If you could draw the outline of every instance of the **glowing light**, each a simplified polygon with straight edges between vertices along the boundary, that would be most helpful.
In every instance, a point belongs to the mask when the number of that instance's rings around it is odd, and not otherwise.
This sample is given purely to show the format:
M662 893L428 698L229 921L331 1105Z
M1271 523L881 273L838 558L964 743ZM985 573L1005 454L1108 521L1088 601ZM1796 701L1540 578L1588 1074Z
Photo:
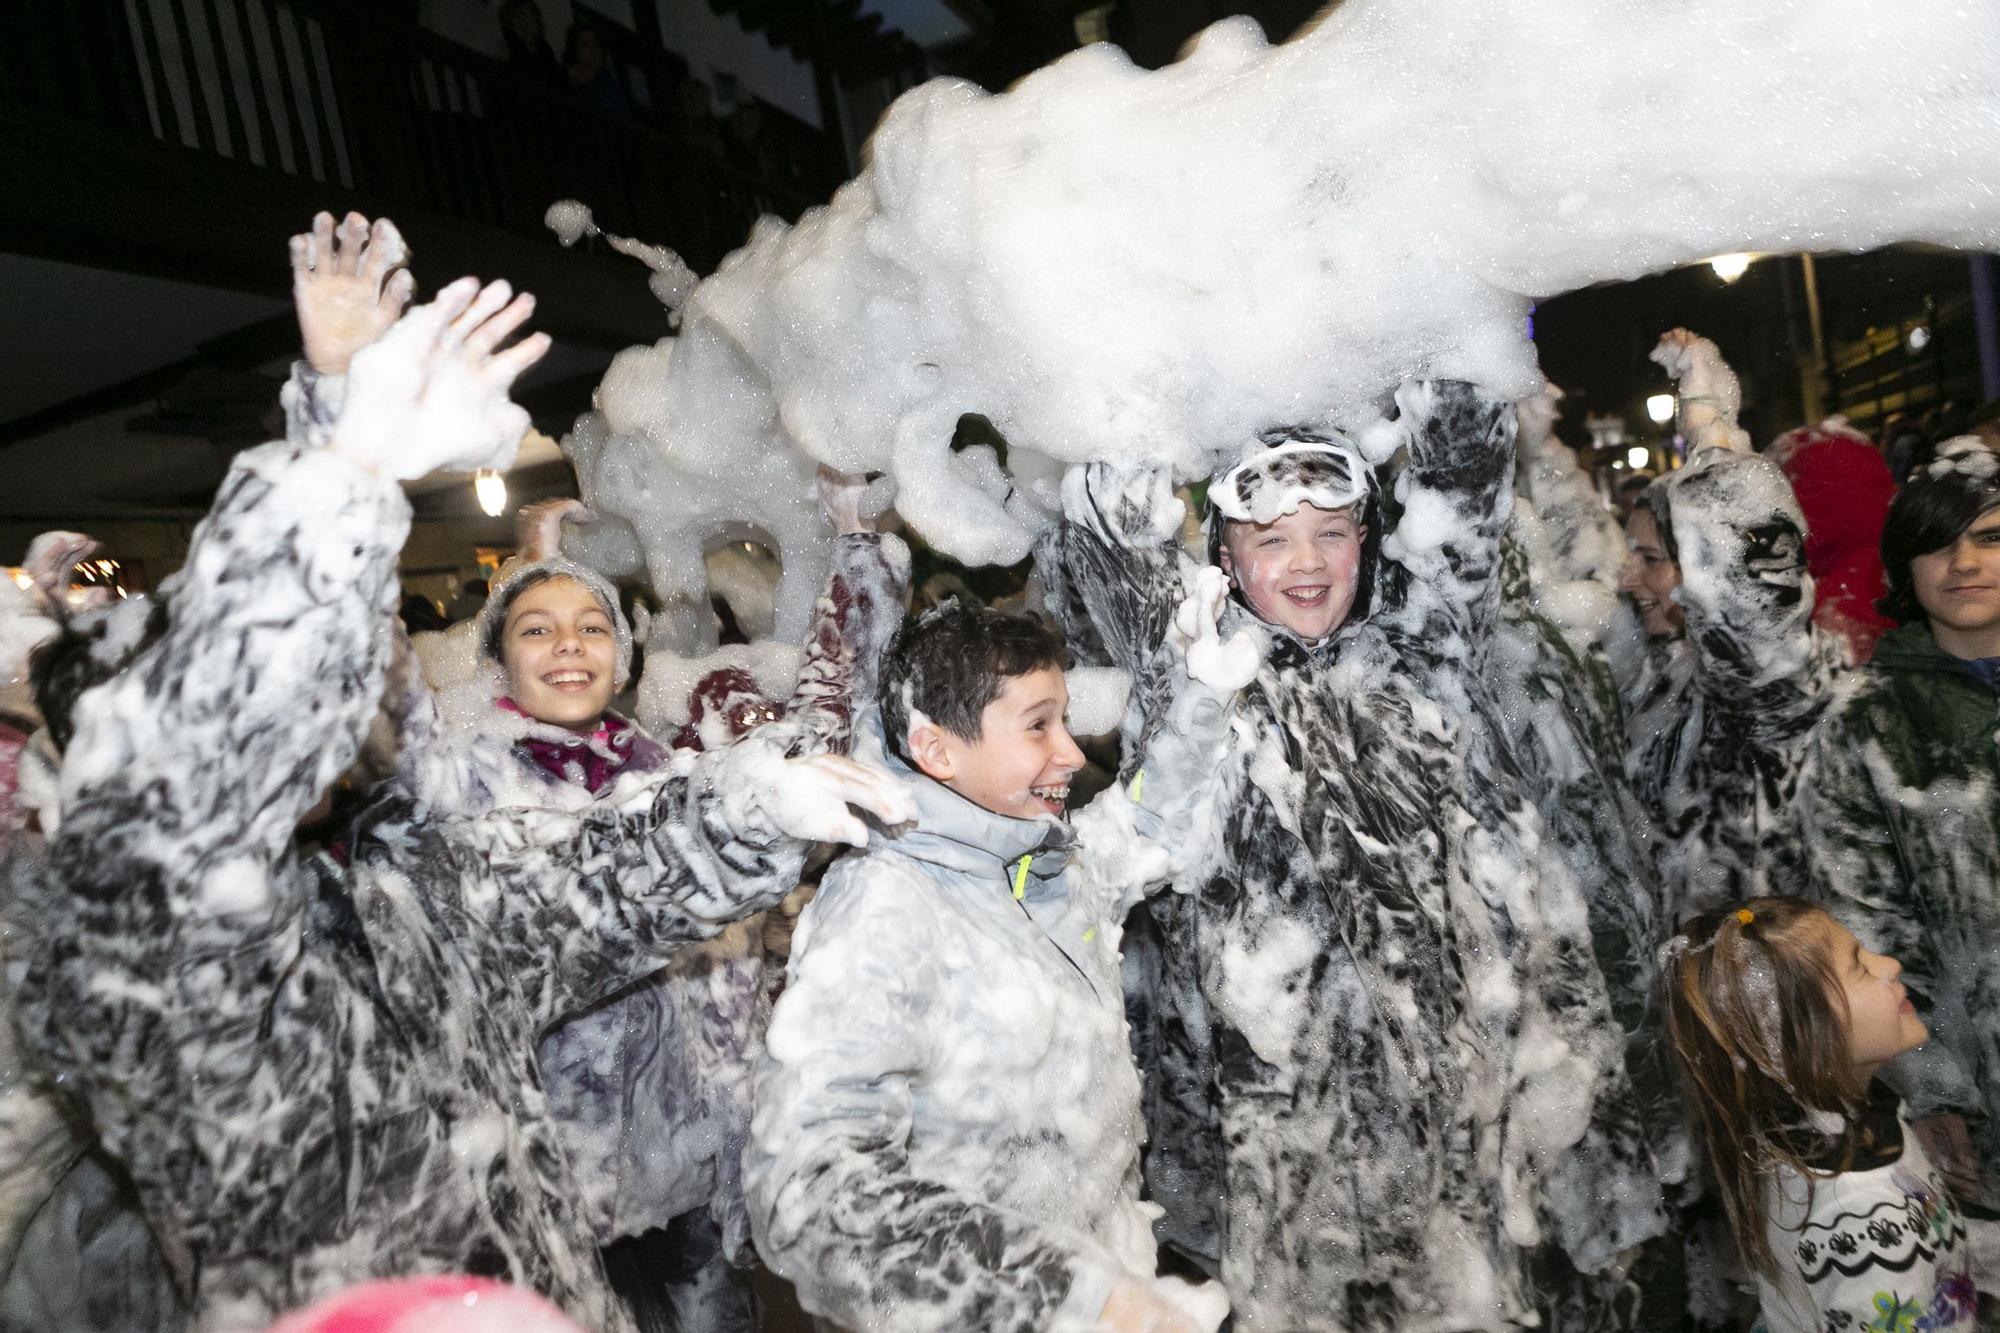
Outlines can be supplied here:
M1664 424L1673 418L1676 404L1675 396L1669 392L1649 396L1646 401L1647 412L1651 420L1657 424Z
M1732 253L1713 257L1708 262L1718 277L1725 283L1733 283L1745 273L1752 262L1753 256L1748 253Z
M1636 469L1646 467L1650 462L1650 448L1640 445L1636 445L1629 448L1627 452L1627 461L1631 467Z
M480 507L489 516L498 517L503 514L507 506L508 494L504 479L499 472L492 469L481 469L475 474L474 489Z
M1907 344L1910 352L1921 352L1930 344L1932 337L1931 329L1924 325L1917 325L1910 330L1907 336Z

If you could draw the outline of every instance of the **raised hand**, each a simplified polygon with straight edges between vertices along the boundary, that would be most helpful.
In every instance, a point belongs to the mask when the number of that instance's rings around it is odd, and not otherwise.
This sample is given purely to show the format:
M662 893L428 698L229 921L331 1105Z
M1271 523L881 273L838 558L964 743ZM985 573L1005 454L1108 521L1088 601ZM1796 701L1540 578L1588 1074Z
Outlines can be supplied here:
M1251 682L1261 663L1262 654L1255 636L1247 631L1239 631L1225 642L1219 636L1220 609L1228 594L1228 579L1221 569L1207 564L1197 572L1195 588L1176 611L1171 641L1184 658L1188 674L1199 683L1220 694L1230 695Z
M476 278L463 278L443 289L432 303L412 309L387 334L355 354L343 409L334 425L329 448L354 462L395 480L411 480L434 471L508 467L530 423L527 413L506 397L513 380L548 351L549 337L537 333L502 351L498 346L532 314L534 299L525 293L517 297L503 280L480 287Z
M1141 1284L1125 1278L1115 1284L1100 1313L1094 1333L1200 1333L1200 1326L1184 1312Z
M917 818L914 804L906 788L890 775L841 756L819 755L793 759L774 759L758 766L745 778L762 788L755 795L756 803L779 831L803 841L836 842L865 847L869 833L866 824L849 807L871 814L886 826L907 823Z
M315 216L311 231L291 237L289 245L294 302L308 364L321 375L344 375L357 351L384 335L401 316L414 290L414 277L408 267L409 251L393 222L383 217L371 226L364 216L351 211L336 229L332 214L323 212Z
M596 516L582 501L567 497L539 501L523 507L516 516L517 558L530 563L559 555L563 523L567 522L588 523Z
M1663 335L1650 357L1677 381L1682 430L1692 446L1748 450L1748 435L1736 427L1741 400L1740 383L1713 342L1686 329L1674 329Z
M1098 531L1111 542L1137 546L1170 541L1178 537L1187 509L1175 493L1170 471L1164 467L1128 462L1096 462L1069 468L1064 476L1061 493L1065 518Z
M869 484L863 475L842 473L822 463L818 469L816 486L823 506L838 534L843 535L876 531L875 517L863 513L864 496Z
M51 605L62 608L69 590L71 572L76 565L96 553L102 547L97 540L84 534L61 530L41 533L32 541L23 561L23 566L38 594Z

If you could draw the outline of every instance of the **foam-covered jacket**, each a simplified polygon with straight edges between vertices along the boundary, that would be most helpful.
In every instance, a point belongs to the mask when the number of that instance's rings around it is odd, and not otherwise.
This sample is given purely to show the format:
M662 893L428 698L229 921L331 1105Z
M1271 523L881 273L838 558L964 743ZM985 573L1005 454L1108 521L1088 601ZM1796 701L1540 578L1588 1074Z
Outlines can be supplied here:
M539 1045L543 1076L582 1190L582 1208L600 1242L660 1227L693 1208L710 1207L732 1258L751 1258L740 1183L741 1150L749 1127L751 1054L763 1014L764 948L759 923L745 921L679 953L658 975L556 1028ZM501 706L497 664L487 663L472 683L434 695L399 630L386 701L396 735L396 788L430 810L470 816L505 809L583 811L645 784L668 762L667 752L627 719L607 734L581 736ZM879 658L901 622L908 550L894 535L855 533L834 540L830 572L810 626L804 662L785 714L794 725L789 753L847 752L855 710L872 700ZM320 376L298 362L285 394L289 428L296 443L322 442L344 391L344 378ZM612 780L593 789L584 774L593 753ZM529 745L550 756L575 751L577 765L538 762Z
M540 1044L543 1075L582 1189L584 1212L601 1241L660 1227L690 1209L707 1206L721 1227L728 1254L747 1263L751 1251L740 1186L741 1151L749 1126L751 1061L763 1013L764 952L761 926L752 920L681 952L657 976L555 1029ZM413 670L398 669L390 687L401 689L397 783L432 809L467 815L506 809L583 809L620 800L631 784L644 784L668 762L667 753L635 727L604 738L582 737L495 706L492 687L439 704ZM817 606L796 691L786 710L793 738L787 753L847 752L854 709L872 700L877 663L901 621L908 552L897 537L861 532L837 539L828 581ZM606 748L617 774L598 790L539 761L525 747L530 740L549 747Z
M1487 662L1487 677L1506 735L1547 831L1582 890L1589 911L1591 941L1626 1048L1626 1065L1639 1101L1648 1139L1671 1178L1685 1170L1685 1115L1670 1074L1656 1000L1654 953L1665 936L1659 914L1664 896L1649 835L1649 821L1625 776L1622 700L1602 649L1559 619L1580 590L1541 579L1555 571L1550 561L1535 559L1533 515L1517 512L1501 560L1502 604Z
M276 444L239 457L173 582L168 629L124 674L83 697L62 776L65 817L31 912L36 961L21 989L24 1029L79 1091L107 1148L122 1161L203 1330L263 1329L277 1313L369 1276L446 1271L496 1275L546 1293L589 1328L622 1328L533 1054L542 1032L778 897L795 883L805 848L775 831L751 774L780 762L781 741L761 734L717 755L686 756L591 810L451 818L391 795L341 865L293 849L296 822L352 760L381 693L408 505L399 488L326 452Z
M917 822L876 836L865 853L838 861L799 921L787 988L775 1008L760 1069L746 1178L759 1250L774 1271L796 1284L803 1306L851 1329L1019 1332L1090 1330L1116 1281L1155 1284L1154 1207L1140 1202L1140 1084L1127 1042L1119 969L1121 923L1132 902L1171 875L1170 853L1138 831L1183 833L1205 819L1202 791L1226 722L1218 708L1155 751L1137 806L1119 789L1107 792L1070 825L997 816L891 759L916 799ZM1186 1299L1184 1285L1157 1281L1163 1299Z
M1373 614L1312 645L1277 629L1257 680L1243 692L1224 823L1186 904L1159 899L1164 950L1148 1108L1157 1140L1151 1177L1177 1242L1215 1255L1245 1329L1401 1329L1490 1327L1524 1315L1523 1253L1551 1232L1587 1270L1661 1229L1658 1202L1579 888L1544 835L1483 681L1481 660L1499 600L1496 572L1512 454L1512 411L1464 384L1409 385L1399 397L1409 460L1396 489L1403 519L1385 545ZM1182 557L1157 513L1166 481L1098 467L1038 557L1074 649L1135 671L1135 708L1154 713L1178 688L1160 642L1182 582ZM1231 602L1223 630L1257 623L1245 607Z
M1880 640L1870 666L1847 677L1813 740L1800 793L1815 892L1869 947L1903 963L1902 977L1933 1036L1929 1044L1890 1065L1890 1075L1916 1117L1953 1113L1966 1115L1989 1191L2000 1191L2000 887L2000 693L1968 665L1939 649L1927 624L1919 622L1896 629Z
M1712 906L1768 893L1796 893L1805 880L1804 849L1794 806L1805 749L1846 648L1813 626L1814 597L1805 559L1803 518L1782 472L1767 459L1734 450L1703 447L1667 482L1673 541L1683 580L1672 596L1686 613L1684 636L1648 646L1621 685L1627 697L1627 775L1653 823L1660 874L1667 894L1660 917L1666 930Z

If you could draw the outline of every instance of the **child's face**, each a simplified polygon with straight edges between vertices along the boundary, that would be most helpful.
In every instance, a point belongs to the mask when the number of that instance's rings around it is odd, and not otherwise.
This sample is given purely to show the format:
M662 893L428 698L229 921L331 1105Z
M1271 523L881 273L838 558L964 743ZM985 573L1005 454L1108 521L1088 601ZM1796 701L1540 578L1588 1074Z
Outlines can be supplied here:
M1279 625L1311 643L1324 638L1343 625L1355 600L1365 528L1353 510L1329 511L1308 504L1265 525L1232 520L1225 530L1220 565L1254 613L1265 622Z
M1929 1036L1898 978L1902 969L1895 960L1866 950L1846 927L1824 916L1828 957L1841 984L1848 1017L1848 1034L1852 1062L1864 1076L1870 1076L1889 1060L1924 1043Z
M968 741L927 723L912 730L912 748L921 770L982 808L1008 817L1027 819L1065 813L1070 778L1086 761L1063 723L1068 696L1062 671L1052 666L1007 679L999 695L982 711L980 740Z
M610 704L615 679L616 637L612 622L591 592L575 579L557 577L525 589L509 606L500 642L510 696L526 715L548 724L574 729L595 726Z
M1978 517L1951 545L1910 560L1911 583L1916 598L1933 624L1965 635L1989 632L2000 627L2000 509Z

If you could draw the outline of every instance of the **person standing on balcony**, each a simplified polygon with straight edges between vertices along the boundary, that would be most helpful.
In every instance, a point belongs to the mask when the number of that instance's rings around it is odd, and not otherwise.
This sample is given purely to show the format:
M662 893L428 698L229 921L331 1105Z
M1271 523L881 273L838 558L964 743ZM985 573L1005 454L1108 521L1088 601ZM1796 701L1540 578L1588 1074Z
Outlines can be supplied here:
M564 73L547 39L543 16L536 0L504 0L498 16L510 67L539 82L557 86L564 82Z
M623 115L630 112L630 100L615 68L605 50L602 36L593 25L580 21L571 25L566 42L564 61L571 87L581 97L599 110L610 114Z

